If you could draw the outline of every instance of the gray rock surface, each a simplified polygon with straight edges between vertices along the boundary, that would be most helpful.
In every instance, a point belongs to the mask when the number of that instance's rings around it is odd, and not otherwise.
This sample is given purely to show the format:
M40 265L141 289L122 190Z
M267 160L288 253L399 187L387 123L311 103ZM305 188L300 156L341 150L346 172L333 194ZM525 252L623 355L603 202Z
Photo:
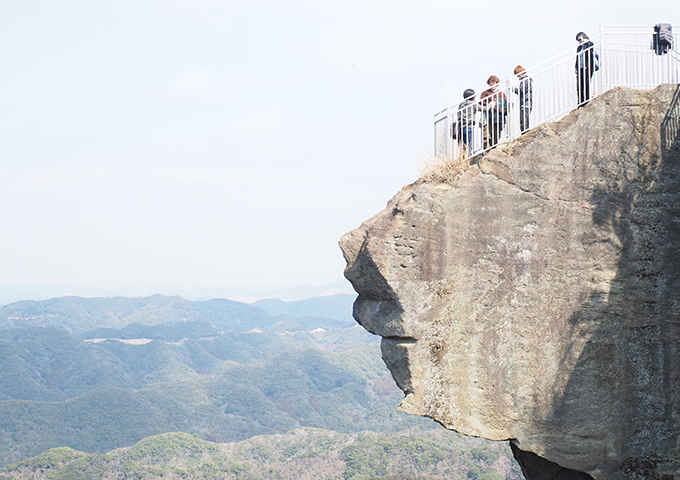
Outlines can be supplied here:
M369 331L382 336L382 356L405 395L400 410L430 417L458 432L494 440L509 440L528 479L569 478L680 478L680 89L666 84L652 91L611 90L558 122L538 127L514 142L489 151L451 184L415 183L404 188L388 204L386 209L340 240L347 264L345 274L359 294L354 306L354 318Z

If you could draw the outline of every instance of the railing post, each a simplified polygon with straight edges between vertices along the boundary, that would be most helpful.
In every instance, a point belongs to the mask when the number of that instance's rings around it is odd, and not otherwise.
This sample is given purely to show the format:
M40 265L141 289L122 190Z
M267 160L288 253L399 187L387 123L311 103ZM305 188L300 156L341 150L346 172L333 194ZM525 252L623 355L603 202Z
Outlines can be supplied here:
M447 107L447 133L446 137L447 139L446 146L447 146L446 150L445 155L449 156L452 154L453 146L453 142L452 131L454 126L451 115L451 107Z

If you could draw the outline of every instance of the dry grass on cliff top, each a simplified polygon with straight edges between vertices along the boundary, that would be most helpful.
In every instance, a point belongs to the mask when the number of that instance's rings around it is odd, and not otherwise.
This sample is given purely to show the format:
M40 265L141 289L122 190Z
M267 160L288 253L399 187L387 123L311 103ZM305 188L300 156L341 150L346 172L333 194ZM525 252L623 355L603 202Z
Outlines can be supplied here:
M433 157L424 162L419 169L420 176L420 180L430 183L452 183L459 176L467 170L470 164L470 157L463 155L456 157Z

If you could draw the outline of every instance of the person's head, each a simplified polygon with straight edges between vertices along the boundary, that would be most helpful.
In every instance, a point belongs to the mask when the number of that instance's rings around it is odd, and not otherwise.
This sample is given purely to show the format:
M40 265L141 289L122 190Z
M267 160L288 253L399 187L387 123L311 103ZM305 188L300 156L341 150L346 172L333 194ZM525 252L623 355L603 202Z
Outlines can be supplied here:
M590 39L589 38L585 32L579 32L576 36L576 41L577 41L581 43L586 42Z
M524 76L522 75L526 73L526 70L520 65L519 65L515 67L514 71L513 71L515 75L520 76Z
M468 88L463 92L463 96L464 100L473 99L471 98L475 96L475 91L472 89Z
M500 79L497 76L493 75L489 77L486 83L492 87L500 83Z

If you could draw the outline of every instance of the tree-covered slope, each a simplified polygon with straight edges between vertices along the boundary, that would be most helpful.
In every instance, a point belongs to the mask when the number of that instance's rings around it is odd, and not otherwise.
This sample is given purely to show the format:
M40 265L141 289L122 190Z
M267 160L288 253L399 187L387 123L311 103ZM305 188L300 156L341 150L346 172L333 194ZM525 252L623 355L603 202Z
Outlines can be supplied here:
M204 438L222 442L240 440L256 435L281 433L304 425L347 433L368 429L380 431L432 424L429 420L399 414L394 411L401 397L380 360L377 344L360 344L349 350L333 352L301 347L304 343L318 345L321 333L302 335L227 332L212 338L184 339L179 341L153 340L143 345L112 340L95 343L83 340L60 329L40 327L0 331L1 356L6 373L0 381L4 401L0 401L0 464L16 461L54 447L65 446L88 452L100 452L129 445L147 436L172 431L196 433ZM151 336L177 339L177 331L157 327L147 332ZM183 322L190 334L197 329L188 322ZM341 332L328 331L327 335L335 339Z
M141 386L130 374L130 370L121 359L107 349L97 345L85 342L61 329L49 327L0 331L0 399L59 401L79 395L102 386L115 386L123 388L137 388Z
M20 313L31 327L0 329L0 466L20 462L0 475L10 478L355 478L379 477L388 479L461 478L495 480L512 465L506 453L495 455L506 463L483 462L446 444L459 437L424 418L398 413L396 407L403 398L381 360L377 339L355 324L348 326L338 318L303 315L320 313L324 307L312 303L272 315L256 307L225 301L187 302L177 297L153 297L142 299L78 299L70 296L55 302L27 302L4 311L8 319Z
M325 430L304 428L277 435L258 436L238 443L215 444L185 433L169 433L146 438L132 447L111 451L106 454L89 454L68 448L57 448L0 470L0 478L16 479L49 478L55 480L95 478L102 479L137 478L146 479L232 479L365 480L376 478L399 480L450 479L491 480L519 480L520 473L511 460L508 445L475 439L464 440L454 433L440 429L385 435L367 432L346 434Z
M138 389L149 383L206 375L225 365L254 363L272 356L302 348L314 348L326 350L342 350L376 340L358 327L354 327L310 333L305 331L292 334L255 331L245 332L219 332L207 322L184 322L176 324L151 326L134 324L120 330L110 329L88 332L78 337L58 328L48 327L35 327L0 331L0 399L59 401L74 397L104 386Z

